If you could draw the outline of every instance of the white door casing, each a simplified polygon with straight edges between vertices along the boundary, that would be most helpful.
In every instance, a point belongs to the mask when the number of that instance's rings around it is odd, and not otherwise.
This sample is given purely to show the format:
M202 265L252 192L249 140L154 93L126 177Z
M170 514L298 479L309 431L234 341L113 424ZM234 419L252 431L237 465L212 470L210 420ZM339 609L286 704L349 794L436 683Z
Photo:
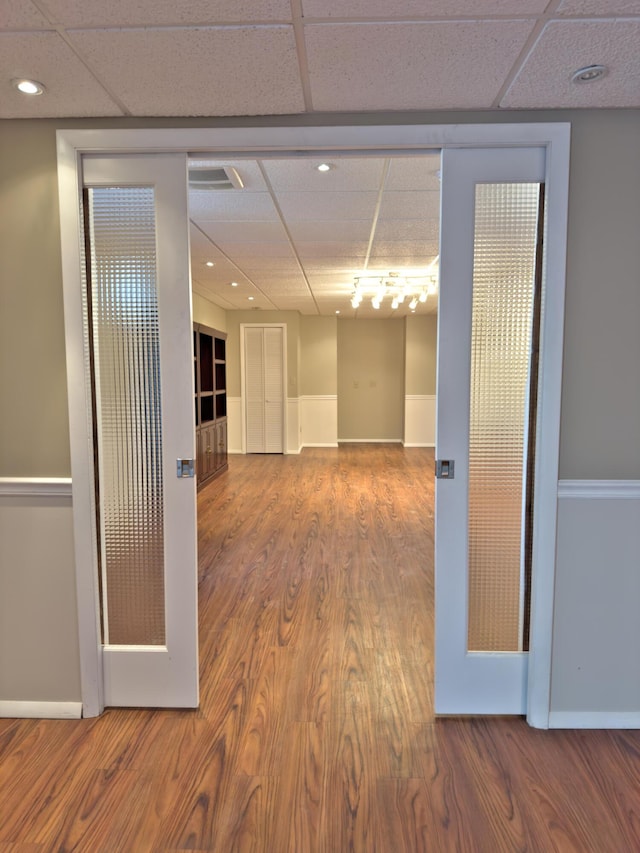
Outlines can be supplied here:
M195 453L192 401L192 357L188 358L192 345L191 297L187 208L186 158L182 154L149 157L86 157L83 163L83 180L86 187L153 187L155 207L157 299L161 402L165 641L164 645L112 645L108 639L108 615L104 606L106 642L101 649L104 704L108 706L197 707L198 702L196 503L195 478L177 478L177 458L194 459ZM102 424L98 407L98 447L101 467ZM175 358L175 352L187 353L187 358ZM96 372L101 369L96 359Z
M569 178L570 124L558 123L524 123L425 125L360 125L291 127L97 129L57 131L58 169L68 391L73 483L74 532L83 714L90 717L100 713L103 706L96 575L94 561L91 448L87 417L91 405L84 380L80 266L81 222L79 215L81 157L86 153L207 152L208 156L229 156L230 152L254 156L287 156L291 154L363 154L411 156L427 149L486 148L512 146L544 146L546 153L546 245L544 279L545 309L543 313L541 335L539 420L536 453L536 520L533 538L533 573L527 719L533 726L548 728L549 712L554 582L565 275Z

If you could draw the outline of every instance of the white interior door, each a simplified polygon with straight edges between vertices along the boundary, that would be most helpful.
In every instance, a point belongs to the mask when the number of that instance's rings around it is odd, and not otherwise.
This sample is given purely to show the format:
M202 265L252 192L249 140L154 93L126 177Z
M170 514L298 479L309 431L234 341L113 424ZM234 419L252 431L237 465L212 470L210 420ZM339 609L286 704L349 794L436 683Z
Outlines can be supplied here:
M193 350L187 204L187 165L184 153L167 156L83 157L87 272L86 327L91 353L96 446L97 544L100 565L103 638L101 650L105 706L195 707L198 703L196 504L195 480L187 462L195 457L193 409Z
M285 354L284 329L281 325L262 326L253 325L244 325L242 331L244 340L243 351L243 395L245 402L245 419L246 453L282 453L284 449L284 363Z
M450 149L443 150L436 459L450 462L436 481L436 645L435 696L436 714L525 714L527 709L527 624L524 568L527 559L525 542L529 419L528 414L535 289L540 265L541 184L545 173L544 148Z

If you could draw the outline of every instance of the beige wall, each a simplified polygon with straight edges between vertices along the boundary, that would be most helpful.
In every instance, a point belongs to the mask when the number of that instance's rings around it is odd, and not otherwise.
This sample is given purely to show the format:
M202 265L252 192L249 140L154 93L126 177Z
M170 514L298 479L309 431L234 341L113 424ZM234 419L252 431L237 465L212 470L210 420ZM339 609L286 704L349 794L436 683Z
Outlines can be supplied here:
M302 316L300 320L300 395L337 395L337 319L333 317L324 317Z
M244 126L291 124L373 124L547 121L572 121L572 130L565 345L561 432L560 475L564 478L640 478L640 385L638 381L640 297L640 173L638 153L640 110L585 111L371 114L203 120L132 120L0 121L0 476L65 476L69 474L69 439L66 406L64 337L55 161L55 127ZM6 561L0 566L0 586L10 590L12 614L27 634L39 618L11 578L19 579L20 564ZM28 571L34 585L52 583L68 595L51 603L51 619L60 622L67 619L75 603L60 569L35 562ZM558 565L558 583L575 590L573 613L585 612L580 597L592 594L582 585L578 565ZM290 328L289 396L298 396L298 355L301 345L297 318ZM51 677L65 684L76 683L76 658L56 662ZM230 394L240 395L239 361L230 363ZM43 699L51 678L39 684L25 683L25 690ZM24 657L24 678L37 677ZM556 607L555 623L567 617ZM603 639L607 634L607 624L598 626ZM582 685L583 696L589 693L589 682Z
M640 174L637 157L637 141L640 136L640 110L554 111L404 114L316 115L312 120L320 124L352 124L551 121L572 121L572 133L565 350L560 467L561 478L640 478L640 456L637 452L637 435L640 422L640 386L636 376L640 353L640 341L635 329L640 311L640 239ZM0 418L0 475L68 475L69 469L59 237L55 169L55 131L57 127L246 126L309 123L309 117L270 119L143 120L139 119L0 121L0 395L11 415ZM14 319L29 316L30 347L25 346L24 326ZM232 380L232 394L239 394L239 364Z
M195 293L192 294L193 316L193 322L203 324L223 332L227 330L227 312L207 299Z
M569 230L560 461L560 478L640 479L640 331L640 110L625 112L589 112L575 118L571 153Z
M285 324L287 328L287 397L298 397L298 390L300 316L297 312L291 311L282 312L278 311L227 311L227 389L229 397L240 397L241 392L240 335L240 324Z
M436 391L437 330L437 316L433 315L423 316L413 316L406 317L406 353L405 376L405 394L410 395L435 395Z
M60 243L55 138L52 128L19 122L0 122L0 402L0 476L70 476L70 467Z
M338 369L338 441L356 440L402 441L404 432L404 319L370 320L338 319L337 359Z

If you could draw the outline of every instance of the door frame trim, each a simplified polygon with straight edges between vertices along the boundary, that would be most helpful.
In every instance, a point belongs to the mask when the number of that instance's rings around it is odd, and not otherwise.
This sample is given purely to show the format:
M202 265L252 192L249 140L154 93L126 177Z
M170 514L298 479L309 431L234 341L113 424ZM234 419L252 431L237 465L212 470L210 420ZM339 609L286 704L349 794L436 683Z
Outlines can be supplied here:
M545 307L541 332L538 460L536 466L536 490L528 690L528 723L546 729L549 724L561 391L570 145L570 123L522 123L491 124L302 126L213 128L70 129L56 131L71 455L76 573L83 716L96 716L103 707L99 621L93 525L92 451L87 416L90 409L84 378L81 285L80 165L83 154L205 152L211 156L253 155L286 157L295 153L349 153L374 156L417 153L425 149L449 147L489 147L538 146L546 148L547 234L544 289Z
M240 370L241 392L241 452L246 455L246 393L245 354L245 329L250 328L281 328L283 333L283 348L282 371L283 382L282 417L282 437L283 455L287 455L287 441L288 437L287 422L287 378L288 374L287 365L287 323L240 323Z

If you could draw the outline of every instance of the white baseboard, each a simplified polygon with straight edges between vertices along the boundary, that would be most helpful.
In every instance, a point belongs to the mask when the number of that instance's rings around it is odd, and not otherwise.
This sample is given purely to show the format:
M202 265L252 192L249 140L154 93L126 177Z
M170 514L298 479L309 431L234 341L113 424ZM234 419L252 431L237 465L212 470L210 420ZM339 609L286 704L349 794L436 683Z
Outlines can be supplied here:
M549 715L549 727L560 729L640 729L640 711L618 712L551 711Z
M435 448L435 443L431 442L421 443L413 443L403 442L403 446L406 448Z
M338 442L319 442L315 443L309 442L305 442L301 447L301 449L306 448L338 448Z
M80 719L82 715L82 702L46 702L0 700L0 718L32 718L55 719Z
M367 439L350 439L338 438L338 445L351 444L401 444L403 443L402 439L395 438Z

